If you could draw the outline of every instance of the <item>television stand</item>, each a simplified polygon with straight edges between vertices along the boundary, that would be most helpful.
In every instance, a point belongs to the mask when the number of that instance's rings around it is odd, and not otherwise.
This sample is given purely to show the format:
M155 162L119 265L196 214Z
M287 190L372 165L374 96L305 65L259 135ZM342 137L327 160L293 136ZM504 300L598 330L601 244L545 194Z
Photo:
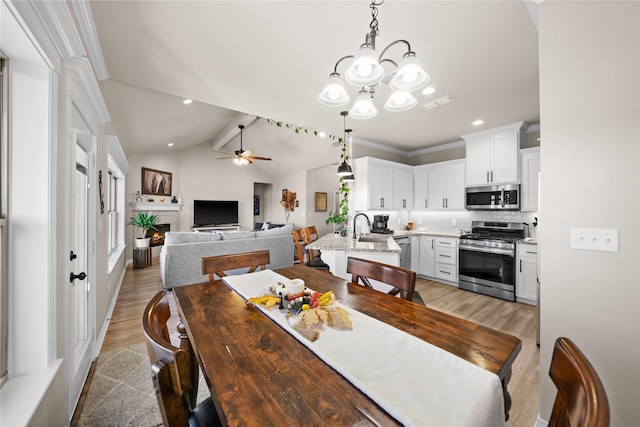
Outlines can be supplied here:
M197 232L212 231L240 231L240 225L238 224L227 224L225 225L221 225L199 226L194 226L192 227L193 231Z

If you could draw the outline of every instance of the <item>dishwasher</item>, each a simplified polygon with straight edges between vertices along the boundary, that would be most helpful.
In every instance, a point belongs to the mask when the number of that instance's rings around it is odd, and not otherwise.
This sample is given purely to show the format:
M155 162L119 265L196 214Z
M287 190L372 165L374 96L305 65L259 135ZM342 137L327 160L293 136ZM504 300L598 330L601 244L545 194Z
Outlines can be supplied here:
M400 257L400 261L399 266L406 269L411 270L411 236L394 236L393 238L399 246L401 250Z

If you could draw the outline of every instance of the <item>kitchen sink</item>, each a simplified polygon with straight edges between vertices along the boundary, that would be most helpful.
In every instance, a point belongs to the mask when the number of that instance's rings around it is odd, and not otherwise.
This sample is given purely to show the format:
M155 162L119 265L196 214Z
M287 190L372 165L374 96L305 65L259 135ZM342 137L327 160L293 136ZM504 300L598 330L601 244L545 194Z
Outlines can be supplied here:
M387 237L382 237L365 235L358 238L358 242L374 242L372 243L378 242L382 243L387 241Z

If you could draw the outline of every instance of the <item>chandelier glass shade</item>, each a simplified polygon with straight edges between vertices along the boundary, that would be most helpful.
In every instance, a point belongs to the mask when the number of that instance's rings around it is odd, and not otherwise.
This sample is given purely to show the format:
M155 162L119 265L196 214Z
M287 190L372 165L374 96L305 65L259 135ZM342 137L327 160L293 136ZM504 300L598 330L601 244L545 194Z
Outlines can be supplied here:
M430 77L424 70L420 61L412 50L409 42L405 40L396 40L386 46L378 56L375 49L375 41L379 33L377 17L378 12L377 7L381 5L384 0L371 0L370 8L372 12L372 20L370 24L370 30L366 35L365 41L354 55L348 55L341 58L337 61L331 74L318 98L319 102L328 106L342 106L348 104L350 99L341 76L338 72L338 67L340 63L348 59L352 60L345 73L345 78L348 83L361 88L355 99L353 107L348 111L351 117L357 119L368 119L377 116L377 110L372 102L377 88L386 83L384 79L386 75L392 76L388 82L391 93L385 105L385 109L392 112L405 111L415 106L418 102L411 93L424 87L428 84ZM385 56L388 50L397 44L405 44L407 49L399 63ZM394 68L387 74L382 63L389 63Z

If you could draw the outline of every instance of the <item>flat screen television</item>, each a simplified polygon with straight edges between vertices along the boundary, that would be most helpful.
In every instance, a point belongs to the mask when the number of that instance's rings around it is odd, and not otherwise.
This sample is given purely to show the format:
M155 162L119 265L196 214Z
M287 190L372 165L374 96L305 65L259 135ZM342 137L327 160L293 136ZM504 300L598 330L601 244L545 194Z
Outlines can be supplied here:
M238 201L204 200L194 200L194 226L207 226L233 224L238 224Z

